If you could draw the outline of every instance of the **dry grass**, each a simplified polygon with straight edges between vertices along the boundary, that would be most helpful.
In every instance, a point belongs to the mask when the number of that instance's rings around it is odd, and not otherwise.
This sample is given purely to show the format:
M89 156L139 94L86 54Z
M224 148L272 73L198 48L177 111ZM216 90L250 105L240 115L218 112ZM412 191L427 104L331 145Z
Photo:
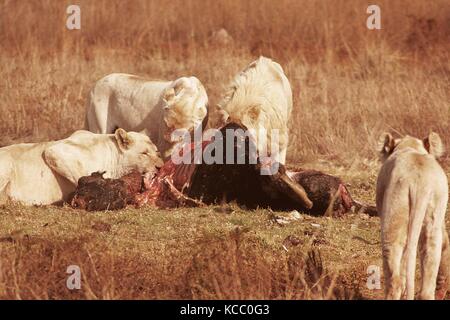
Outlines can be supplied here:
M370 293L365 286L367 264L378 263L376 239L377 219L363 220L355 216L350 219L331 220L307 217L302 221L283 227L270 222L271 212L260 209L252 213L232 207L236 211L229 215L217 212L213 207L200 210L179 209L170 211L149 209L128 209L120 212L96 213L55 208L29 208L13 205L0 209L1 244L0 249L0 298L7 299L266 299L334 299L367 298L380 294L380 290ZM82 273L82 290L69 290L66 286L68 265L79 265ZM294 236L301 242L296 247L285 243L287 236ZM336 265L331 262L341 258L360 262ZM313 223L321 225L314 228ZM364 241L372 244L367 246Z
M325 157L343 159L355 153L363 157L372 157L374 141L381 131L388 130L423 136L433 129L443 136L446 144L450 145L449 135L450 11L447 1L378 1L382 11L382 31L369 31L365 26L368 1L192 1L135 1L131 4L117 1L80 1L82 13L82 29L78 32L65 30L66 2L46 1L4 1L0 6L0 63L2 67L0 83L0 128L3 144L17 140L28 141L61 138L83 125L86 93L96 80L110 72L128 72L150 77L168 79L187 74L194 74L204 81L214 107L231 77L259 55L270 56L283 65L294 90L295 110L291 125L292 140L289 158L293 163L310 158ZM222 47L209 42L212 32L224 27L234 39L232 44Z
M295 109L291 122L291 142L287 160L294 165L309 163L345 178L359 198L372 202L377 165L374 149L376 138L383 131L424 136L431 130L438 132L450 149L450 7L447 0L377 1L382 11L382 31L370 31L365 28L367 6L373 2L361 0L317 1L296 0L200 1L191 0L153 1L78 1L82 11L82 30L69 32L65 27L66 8L70 1L33 0L21 1L2 0L0 6L0 145L23 141L39 141L62 138L83 125L86 94L96 79L113 72L126 72L154 78L170 79L187 74L196 75L206 86L212 106L217 103L225 86L234 74L260 55L269 56L281 63L293 87ZM382 294L365 290L366 265L380 263L377 219L362 220L358 215L338 220L312 218L285 228L269 225L266 210L252 213L239 211L230 215L219 215L212 210L167 212L150 209L91 214L56 208L25 208L13 205L0 208L0 236L6 237L0 245L0 298L310 298L339 297L380 298ZM76 292L65 290L65 267L75 262L81 265L85 278L83 290ZM308 278L307 252L314 247L321 250L326 271L317 279ZM211 41L211 33L224 27L235 40L224 47ZM280 247L281 242L290 234L300 237L305 243L287 254ZM249 230L237 240L233 232L237 226ZM19 230L25 236L16 241L9 235ZM311 222L320 224L323 228L311 229ZM343 290L330 294L329 287ZM299 265L293 274L292 265Z
M15 204L0 206L0 299L379 299L383 297L383 290L368 290L367 285L367 269L369 265L381 266L380 230L379 219L353 213L342 218L302 216L301 220L282 226L273 222L272 217L281 213L265 210L247 211L232 205L226 208L212 207L192 209L159 210L154 208L128 209L112 212L87 212L64 207L26 207ZM351 186L350 190L356 199L373 202L375 171L360 173L322 163L317 166L328 172L341 175ZM82 273L82 290L69 290L66 286L68 265L79 265ZM447 228L450 229L450 216L447 216Z

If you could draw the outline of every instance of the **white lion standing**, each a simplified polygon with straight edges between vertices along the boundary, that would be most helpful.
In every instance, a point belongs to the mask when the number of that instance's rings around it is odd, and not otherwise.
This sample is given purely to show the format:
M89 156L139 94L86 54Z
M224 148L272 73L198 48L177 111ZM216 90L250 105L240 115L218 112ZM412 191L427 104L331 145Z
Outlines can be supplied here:
M151 81L132 75L115 73L106 76L96 82L89 95L86 119L86 129L95 133L113 133L115 129L119 127L129 131L145 131L155 143L165 160L170 157L173 148L178 141L172 134L175 130L184 130L189 131L201 125L207 114L208 97L202 83L195 77L182 77L173 81Z
M265 156L270 156L276 161L285 164L287 147L289 138L288 129L288 122L292 109L292 93L290 84L280 65L270 59L264 57L260 57L235 77L228 89L224 97L218 106L222 117L222 122L235 122L244 126L248 129L257 133L254 137L259 153ZM272 152L272 142L279 145L274 155ZM272 136L278 133L278 141L272 141Z
M406 290L406 299L414 299L415 268L417 251L419 246L421 277L421 287L418 299L434 299L437 280L445 288L440 288L445 294L449 273L449 260L450 256L448 235L445 226L445 216L448 197L448 184L446 175L436 159L443 155L443 147L440 137L436 133L432 133L423 141L406 135L403 139L393 139L390 134L383 134L381 152L384 162L379 174L377 185L377 208L381 218L381 234L385 283L385 293L387 299L401 299Z

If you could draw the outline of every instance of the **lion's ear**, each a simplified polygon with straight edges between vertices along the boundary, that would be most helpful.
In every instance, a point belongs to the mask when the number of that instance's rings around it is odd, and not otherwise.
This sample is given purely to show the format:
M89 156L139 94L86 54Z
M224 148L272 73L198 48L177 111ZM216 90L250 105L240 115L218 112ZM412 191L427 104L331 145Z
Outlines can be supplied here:
M443 156L445 150L444 146L440 137L437 133L433 132L431 132L424 140L423 138L423 143L426 150L437 159L438 159Z
M123 129L122 128L118 128L115 132L115 138L120 150L125 151L130 148L133 144L134 143L134 139Z
M395 140L390 133L384 133L380 136L378 144L378 149L381 155L382 159L386 159L393 151L395 147Z

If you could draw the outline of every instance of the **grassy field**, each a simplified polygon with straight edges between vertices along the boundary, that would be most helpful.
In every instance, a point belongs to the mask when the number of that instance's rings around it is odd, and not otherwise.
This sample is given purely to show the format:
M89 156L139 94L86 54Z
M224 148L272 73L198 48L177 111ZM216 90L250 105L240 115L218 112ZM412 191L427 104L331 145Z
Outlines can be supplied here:
M0 255L1 259L0 298L27 299L168 299L283 299L382 298L382 290L369 291L365 286L367 265L380 265L378 223L376 218L366 219L356 216L335 220L305 216L302 220L283 227L271 222L272 213L265 210L250 212L236 209L231 213L224 213L217 207L198 210L178 209L174 210L136 209L105 213L90 213L52 208L23 208L15 206L0 210L1 230L14 230L13 235L2 239ZM66 270L69 265L79 265L82 272L81 289L72 291L66 288ZM320 253L323 264L311 264L307 257L310 252ZM291 237L296 246L289 247Z
M439 133L446 146L450 149L450 7L447 0L377 1L382 13L382 31L366 29L367 6L374 3L362 0L294 0L202 1L188 0L132 1L80 0L82 20L81 30L66 30L66 9L71 1L41 0L14 1L0 0L0 146L19 142L44 141L64 137L83 126L87 92L96 80L111 72L125 72L153 78L170 79L184 75L195 75L204 83L210 99L212 123L214 119L214 108L232 77L260 55L271 57L282 65L293 89L294 110L290 124L289 164L322 170L343 177L356 199L373 203L376 176L379 165L375 148L378 136L384 131L424 137L432 130ZM342 298L382 298L382 290L367 290L367 265L381 265L378 219L356 214L339 219L304 217L300 220L283 227L273 223L273 213L267 210L243 211L236 207L177 210L135 209L113 212L90 213L55 207L25 207L10 204L0 207L0 298L281 298L285 299ZM83 274L82 289L70 291L66 287L66 267L73 264L80 265ZM228 43L218 43L213 34L223 27L232 38ZM442 164L450 175L450 160L448 153ZM324 266L315 260L320 252Z
M367 288L368 266L382 267L379 218L353 212L342 218L302 216L300 220L284 225L277 223L276 218L287 214L264 209L245 211L234 205L189 209L182 208L167 210L148 207L140 209L129 208L125 210L95 213L63 207L26 207L16 204L0 205L0 299L379 299L383 298L383 290ZM310 166L342 177L348 184L353 197L368 203L374 203L375 169L356 171L330 163L316 162ZM80 290L68 290L66 284L69 275L66 271L71 264L81 268L82 280ZM447 210L447 229L450 229L450 216Z
M0 298L158 298L249 299L382 298L382 290L367 290L367 266L372 265L381 266L379 239L379 219L357 214L338 219L302 215L302 219L283 226L276 223L274 218L284 213L267 210L244 211L234 205L196 209L159 210L151 208L137 209L130 208L124 211L91 213L67 208L45 207L26 207L12 204L0 208L1 251L2 275L0 279ZM81 290L67 290L65 282L68 276L65 272L69 265L81 266L83 277ZM372 181L361 181L356 178L351 182L359 199L372 199ZM312 252L320 255L322 263L312 263L308 257Z

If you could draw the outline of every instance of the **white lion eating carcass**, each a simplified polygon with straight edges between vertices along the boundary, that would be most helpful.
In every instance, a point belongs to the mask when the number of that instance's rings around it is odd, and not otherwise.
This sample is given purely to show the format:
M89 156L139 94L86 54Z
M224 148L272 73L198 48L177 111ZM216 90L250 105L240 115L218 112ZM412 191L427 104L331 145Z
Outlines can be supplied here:
M201 125L207 114L208 97L202 83L195 77L182 77L172 81L158 81L148 80L134 75L118 73L114 73L106 76L96 82L89 95L86 117L85 129L95 133L113 133L115 129L119 127L129 131L144 131L156 145L165 161L169 158L174 147L181 139L172 133L177 130L188 132Z
M248 129L252 134L259 153L263 156L271 157L273 161L285 164L289 138L288 129L288 123L292 109L292 92L290 84L280 65L268 58L261 57L250 64L239 74L235 77L218 106L221 114L223 123L236 123L242 125Z

